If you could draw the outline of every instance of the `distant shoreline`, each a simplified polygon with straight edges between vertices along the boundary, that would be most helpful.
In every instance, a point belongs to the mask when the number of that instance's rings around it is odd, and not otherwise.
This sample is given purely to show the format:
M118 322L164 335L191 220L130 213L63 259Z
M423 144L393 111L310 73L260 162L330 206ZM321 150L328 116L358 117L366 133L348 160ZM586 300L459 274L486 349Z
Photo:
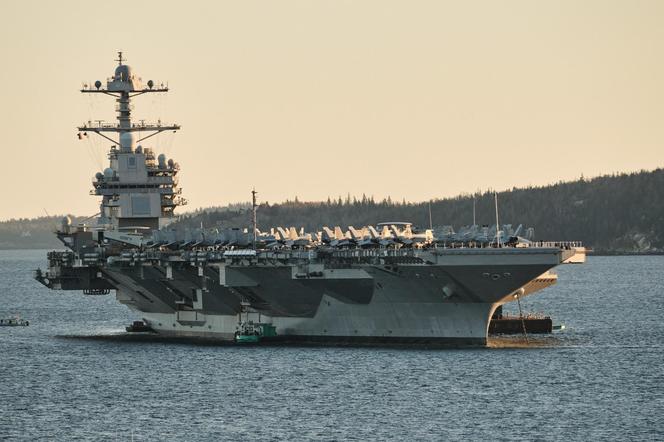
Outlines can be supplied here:
M611 251L602 251L598 252L594 252L588 253L588 256L660 256L664 255L664 251L657 251L635 252Z

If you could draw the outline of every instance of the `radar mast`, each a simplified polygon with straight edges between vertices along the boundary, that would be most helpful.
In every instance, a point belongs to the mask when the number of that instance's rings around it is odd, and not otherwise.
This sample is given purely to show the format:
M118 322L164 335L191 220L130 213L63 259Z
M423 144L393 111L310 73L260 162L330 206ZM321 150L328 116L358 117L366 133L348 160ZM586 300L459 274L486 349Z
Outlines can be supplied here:
M167 160L165 155L161 154L156 158L152 149L143 147L138 143L166 131L176 132L181 128L177 124L147 123L142 120L137 124L132 122L131 114L132 110L131 99L137 96L152 93L166 93L170 89L162 83L158 86L150 79L144 87L142 81L125 62L122 52L118 52L117 65L112 77L107 78L105 88L100 80L95 81L94 85L84 84L81 93L102 94L114 97L116 102L117 123L106 122L102 120L89 121L78 128L78 138L87 137L89 132L94 133L113 143L108 154L110 165L102 172L98 172L95 177L92 194L102 196L99 224L117 229L144 229L155 230L165 226L174 219L174 211L176 207L186 204L186 200L180 196L182 190L178 188L177 174L180 166L171 159Z

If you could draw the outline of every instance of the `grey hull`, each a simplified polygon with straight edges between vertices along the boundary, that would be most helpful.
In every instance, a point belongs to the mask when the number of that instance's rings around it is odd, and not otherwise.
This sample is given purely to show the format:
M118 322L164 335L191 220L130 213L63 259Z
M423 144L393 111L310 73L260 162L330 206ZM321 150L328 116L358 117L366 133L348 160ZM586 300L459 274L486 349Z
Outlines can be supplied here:
M510 300L513 293L532 282L560 262L559 253L540 251L539 257L531 254L527 263L522 262L520 253L478 253L455 260L450 264L447 257L440 263L408 263L396 265L349 265L342 268L318 267L322 271L302 272L302 265L287 266L215 264L169 263L170 269L160 265L152 265L135 268L107 268L104 275L116 285L118 299L141 313L157 332L169 335L214 338L232 340L238 324L241 320L241 300L249 301L252 321L273 323L279 332L275 342L378 344L383 343L401 344L414 343L449 345L485 345L490 316L497 306Z

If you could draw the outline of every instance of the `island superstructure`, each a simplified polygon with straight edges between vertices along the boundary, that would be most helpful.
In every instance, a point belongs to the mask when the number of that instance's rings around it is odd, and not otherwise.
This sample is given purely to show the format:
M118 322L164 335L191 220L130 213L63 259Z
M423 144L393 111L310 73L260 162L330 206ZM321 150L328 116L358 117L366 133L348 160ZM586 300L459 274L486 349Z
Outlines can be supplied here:
M252 192L253 212L251 227L183 230L172 228L175 208L186 203L177 184L178 164L140 143L161 132L181 129L178 125L134 123L131 117L131 98L148 93L166 93L168 88L148 80L146 88L120 55L114 74L104 85L98 81L80 92L110 95L116 98L117 123L85 124L78 128L80 136L100 135L112 143L109 153L109 167L95 175L92 194L101 197L100 213L95 225L73 225L67 217L56 234L68 250L49 252L47 271L37 270L35 278L51 289L80 290L89 295L114 293L119 301L138 313L149 327L161 335L217 339L232 342L249 335L259 336L262 342L441 344L460 345L486 345L489 320L498 306L538 291L556 282L557 276L549 270L580 252L577 243L536 243L523 238L508 227L472 228L460 235L448 229L418 230L408 222L385 222L359 228L322 227L320 231L308 233L293 227L275 227L261 233L256 222L256 191Z
M91 121L79 127L79 137L88 136L88 133L95 133L113 143L108 155L110 162L109 167L102 172L97 172L93 184L94 194L102 197L98 225L115 230L132 227L153 230L164 228L173 218L174 208L187 202L181 196L176 177L179 167L172 159L166 160L166 155L160 154L157 158L150 148L144 148L138 143L162 132L179 130L180 126L175 124L149 123L142 121L138 124L131 122L132 98L144 94L168 92L168 88L161 85L157 88L151 79L144 86L140 77L134 74L130 66L124 64L121 51L118 57L118 63L113 76L108 79L105 88L98 79L92 87L86 84L80 92L88 94L105 94L116 98L117 123L107 123L98 119L94 125Z

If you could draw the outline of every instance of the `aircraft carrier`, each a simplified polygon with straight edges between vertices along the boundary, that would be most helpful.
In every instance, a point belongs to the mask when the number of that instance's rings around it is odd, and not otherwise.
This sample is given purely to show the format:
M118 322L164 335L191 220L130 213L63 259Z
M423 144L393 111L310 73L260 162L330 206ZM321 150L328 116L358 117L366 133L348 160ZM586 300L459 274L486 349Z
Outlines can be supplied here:
M180 130L180 125L132 121L132 98L142 95L168 92L168 86L139 78L120 55L113 75L107 81L84 85L81 93L113 96L116 102L117 122L91 121L78 127L79 138L98 135L110 142L108 167L94 176L91 194L101 198L99 213L94 223L73 225L69 218L64 218L56 234L67 250L48 252L48 269L35 271L35 279L53 290L78 290L89 296L115 293L116 299L138 313L146 325L160 335L215 339L229 342L367 344L436 344L460 346L486 345L489 322L496 308L554 284L558 278L550 269L584 253L579 244L563 242L551 243L533 242L508 226L470 227L458 232L448 228L418 230L408 222L385 222L359 228L322 227L320 231L307 233L290 226L258 229L256 192L253 192L252 220L244 227L184 230L173 227L175 208L186 204L178 184L179 164L143 145L148 139L163 132Z

